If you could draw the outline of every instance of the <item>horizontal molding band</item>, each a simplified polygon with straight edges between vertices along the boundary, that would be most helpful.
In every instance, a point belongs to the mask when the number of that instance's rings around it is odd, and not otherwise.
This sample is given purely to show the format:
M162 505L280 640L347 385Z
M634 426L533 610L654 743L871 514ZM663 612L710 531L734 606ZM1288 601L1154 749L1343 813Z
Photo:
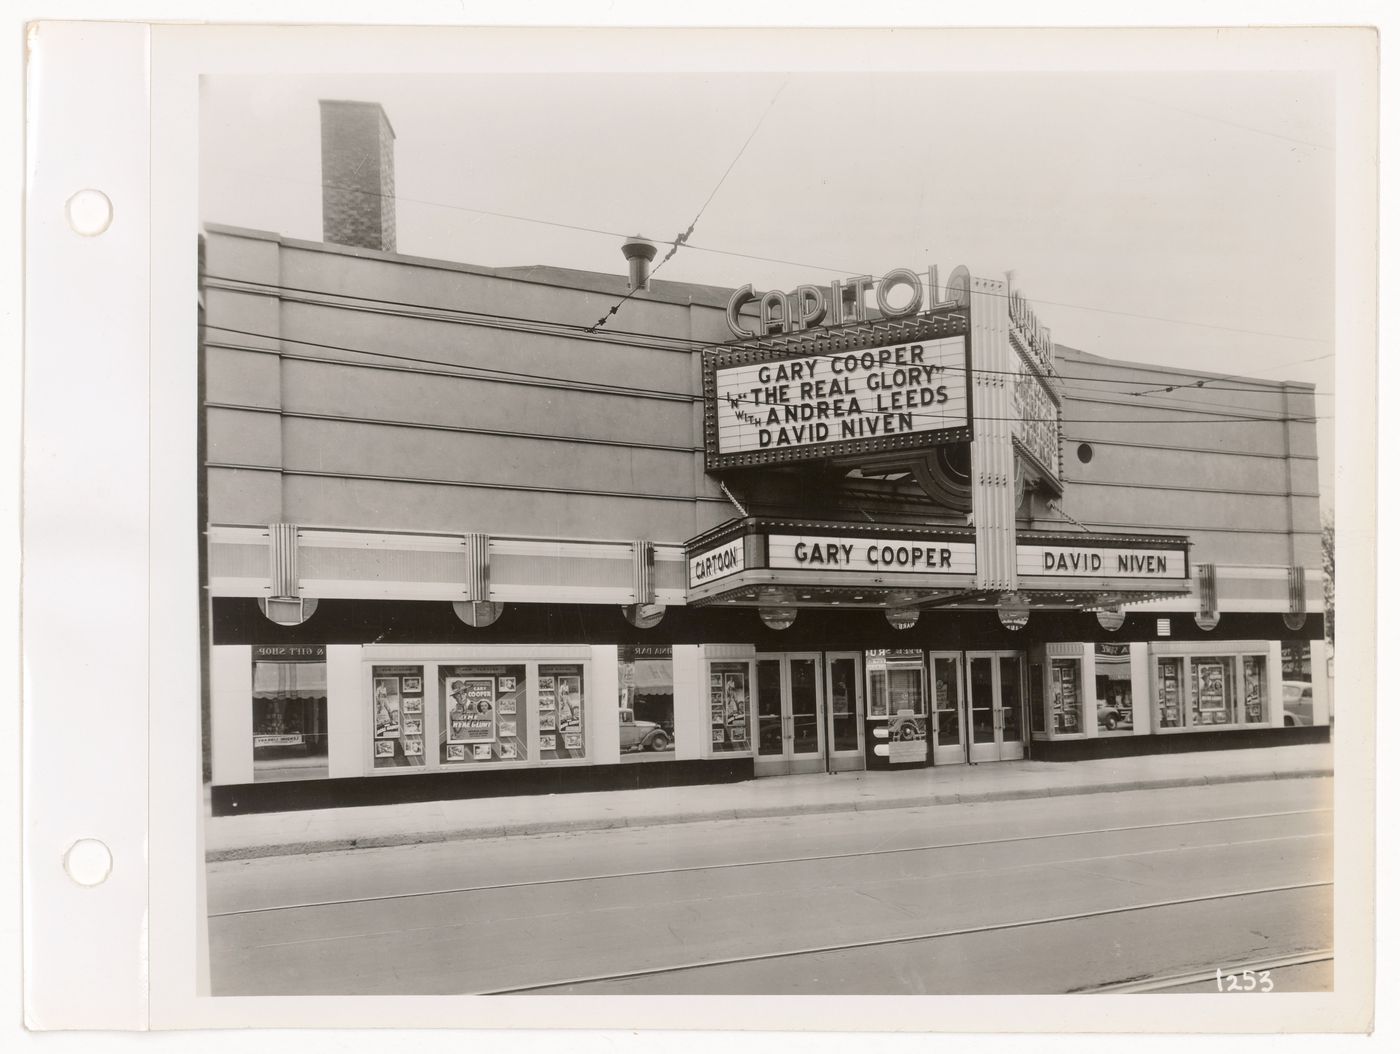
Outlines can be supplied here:
M596 334L576 324L545 320L517 319L483 313L475 314L456 309L424 305L418 309L375 301L373 297L358 297L354 294L327 294L315 296L278 286L258 288L234 285L228 280L211 279L204 282L205 289L276 299L281 302L346 311L352 311L391 317L469 326L544 337L586 341L611 346L667 351L688 355L699 351L698 347L660 345L657 340L680 342L692 340L684 337L644 336L629 339L629 334L619 332ZM324 296L344 296L350 301L325 299ZM556 330L542 327L561 327Z
M1152 484L1123 482L1094 481L1063 477L1060 482L1080 487L1122 488L1154 491L1159 490L1189 493L1216 494L1231 494L1288 499L1293 498L1320 498L1320 493L1297 491L1287 492L1252 490L1245 490L1237 488L1189 486L1153 482Z
M1320 455L1284 454L1216 448L1178 446L1168 448L1174 453L1191 453L1224 457L1244 457L1283 461L1320 461ZM1159 444L1130 441L1092 438L1078 438L1065 436L1062 441L1066 447L1086 443L1093 446L1131 448L1161 451L1168 449Z
M704 447L560 435L378 418L369 418L347 415L298 411L242 404L206 401L205 408L236 412L262 413L288 418L404 428L451 433L458 433L542 441L571 443L694 454L704 454Z
M1271 415L1255 416L1255 412L1223 405L1218 410L1192 406L1168 405L1152 402L1140 402L1126 403L1122 400L1107 399L1089 395L1066 395L1065 403L1083 403L1105 405L1123 409L1140 407L1145 410L1162 411L1185 414L1224 416L1231 421L1242 420L1263 423L1275 423L1281 426L1291 423L1307 423L1290 414L1285 415L1286 419ZM1085 421L1079 423L1092 424L1097 422ZM1316 412L1306 416L1316 417ZM1201 422L1207 424L1216 422Z
M259 347L206 338L203 342L205 347L238 352L275 356L281 359L356 369L379 370L510 385L576 392L583 391L603 395L671 402L692 403L703 402L703 395L668 393L570 380L502 375L488 368L468 365L435 367L408 363L401 361L363 361L293 352L277 347ZM349 355L363 355L382 359L387 353L357 349L340 349ZM306 343L283 337L267 337L271 342Z
M1124 362L1088 357L1081 350L1057 345L1062 351L1058 357L1063 361L1072 361L1079 365L1094 369L1109 369L1156 374L1164 378L1181 377L1189 378L1189 384L1193 386L1198 379L1207 378L1210 382L1225 381L1266 385L1263 391L1288 389L1293 392L1308 392L1314 387L1311 382L1273 381L1239 375L1231 375L1197 371L1189 371L1158 364ZM1137 380L1126 378L1113 383L1133 384Z
M1320 529L1315 531L1299 529L1287 530L1271 530L1225 527L1213 527L1175 524L1167 525L1155 525L1161 530L1187 534L1204 533L1262 535L1283 538L1306 536L1320 537L1322 533ZM1115 531L1121 530L1134 531L1142 531L1145 525L1103 521L1084 521L1084 525L1092 530Z
M287 476L433 486L440 486L536 493L589 496L635 500L648 500L693 503L698 502L728 505L728 500L721 496L644 494L633 492L586 489L565 489L529 485L410 477L401 477L263 466L258 465L215 462L210 461L203 466L207 469L266 472Z

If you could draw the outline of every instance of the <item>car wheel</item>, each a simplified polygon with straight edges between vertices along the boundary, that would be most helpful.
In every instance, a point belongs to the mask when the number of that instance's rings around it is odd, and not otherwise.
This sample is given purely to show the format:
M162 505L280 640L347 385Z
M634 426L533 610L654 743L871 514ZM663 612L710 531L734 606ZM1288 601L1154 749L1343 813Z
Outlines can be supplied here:
M1117 715L1109 714L1104 718L1104 725L1107 730L1113 730L1117 727L1118 721Z
M665 751L669 746L669 738L663 733L657 733L650 741L649 746L652 751Z

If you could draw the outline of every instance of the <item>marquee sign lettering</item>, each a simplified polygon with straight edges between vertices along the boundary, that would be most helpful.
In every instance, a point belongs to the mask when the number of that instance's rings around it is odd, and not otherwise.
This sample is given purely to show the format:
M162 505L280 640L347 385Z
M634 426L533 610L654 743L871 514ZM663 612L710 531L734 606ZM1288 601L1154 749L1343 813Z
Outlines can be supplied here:
M1011 425L1012 438L1026 457L1042 472L1058 482L1060 474L1060 407L1045 379L1020 356L1015 355L1015 373L1012 378L1011 398L1014 416Z
M971 438L968 336L960 333L877 347L860 347L799 356L717 349L706 356L706 448L708 469L837 457L870 452L887 453Z
M722 545L688 557L688 582L691 589L738 572L745 569L744 548L743 538L739 538Z
M975 543L940 539L894 539L869 537L771 534L768 538L768 564L770 568L808 570L968 576L976 572Z
M1116 548L1095 546L1037 545L1017 545L1017 575L1032 577L1087 578L1185 579L1187 575L1186 553L1178 549Z
M889 320L917 315L924 304L923 279L910 268L896 268L878 279L865 275L831 283L827 289L811 284L800 285L794 291L772 290L759 294L750 283L736 290L727 304L726 321L731 332L740 339L809 330L821 326L839 326L852 321L867 321L871 316L866 300L873 290L880 316ZM947 303L967 303L970 280L966 268L960 267L953 272L947 289L942 291ZM927 272L930 306L939 299L938 267L930 267ZM749 303L758 303L757 329L749 329L740 314ZM902 286L904 294L895 295Z

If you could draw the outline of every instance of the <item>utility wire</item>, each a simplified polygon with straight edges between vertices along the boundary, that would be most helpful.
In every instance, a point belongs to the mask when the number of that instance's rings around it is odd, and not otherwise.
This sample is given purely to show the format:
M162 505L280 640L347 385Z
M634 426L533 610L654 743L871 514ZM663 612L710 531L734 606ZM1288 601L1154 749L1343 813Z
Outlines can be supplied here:
M676 236L664 257L651 271L652 276L658 273L674 256L681 246L688 241L705 210L714 198L737 163L763 124L787 85L786 79L774 95L769 104L734 157L731 161L687 228ZM587 330L590 334L605 325L632 296L641 289L640 283L627 293Z
M234 283L277 293L283 300L320 306L354 308L360 305L281 296L285 292L338 298L366 303L406 309L410 312L430 312L443 314L418 314L409 316L454 324L528 332L536 335L576 337L619 347L652 347L654 342L665 342L677 346L669 350L700 351L727 346L692 338L630 330L610 330L611 335L593 333L590 328L576 323L558 322L521 316L474 311L302 287L258 282L224 275L206 274L205 280ZM1225 378L1231 380L1246 380L1246 386L1231 386L1211 380L1214 390L1275 394L1290 382L1262 380L1250 387L1246 378ZM1061 381L1079 381L1104 384L1129 384L1127 379L1056 372L1054 378ZM1105 362L1103 367L1161 373L1166 372L1160 365ZM984 373L1020 376L1020 371L1001 371L982 369ZM1185 381L1179 387L1191 386L1195 381ZM633 336L638 340L622 340ZM1283 364L1273 369L1295 364Z
M618 238L630 237L621 232L454 204L406 197L358 188L305 180L297 180L230 166L232 170L247 172L265 179L320 186L324 189L342 189L420 205L474 213L499 218ZM1019 291L1015 293L1032 305L1050 306L1157 322L1281 339L1330 345L1331 338L1301 336L1297 334L1255 330L1178 318L1150 315L1107 308L1027 297ZM846 276L856 276L874 273L866 269L841 268L711 247L687 241L683 243L685 248L702 252L809 269ZM985 293L1008 299L1012 296L1012 290L1002 293ZM937 297L936 291L930 289L930 295ZM929 284L921 280L921 289Z
M456 376L529 383L548 383L573 386L605 394L628 395L700 402L704 397L687 392L674 392L607 384L590 384L577 379L466 365L455 362L299 339L224 326L206 321L205 328L284 343L461 371ZM1181 417L1154 419L1140 417L1123 419L1103 418L1025 417L1018 416L988 417L982 419L1063 424L1147 424L1152 423L1185 424ZM1313 423L1323 418L1315 416L1257 416L1233 413L1225 410L1197 410L1182 408L1181 414L1213 414L1218 419L1193 423L1279 423L1290 422ZM345 366L373 368L381 364L348 362L330 358L308 357L313 361ZM277 349L236 344L233 349L270 354L281 354ZM763 409L800 405L795 403L763 403ZM914 416L942 420L943 416L916 412Z

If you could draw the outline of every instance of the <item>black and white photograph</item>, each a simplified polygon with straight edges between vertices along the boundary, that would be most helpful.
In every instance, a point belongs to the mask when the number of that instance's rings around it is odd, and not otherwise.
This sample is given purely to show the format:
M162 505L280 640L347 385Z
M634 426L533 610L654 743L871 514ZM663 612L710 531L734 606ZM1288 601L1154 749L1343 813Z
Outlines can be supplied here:
M579 1027L913 1031L1353 1031L1375 963L1370 877L1376 731L1368 595L1351 584L1374 556L1374 424L1355 387L1374 370L1374 214L1356 204L1374 183L1374 38L1365 28L1117 30L384 28L231 31L226 56L195 26L189 52L151 65L183 102L152 104L150 135L182 164L152 163L153 233L163 187L179 187L192 227L184 255L157 264L189 292L179 384L152 370L147 455L190 485L162 522L184 605L150 604L190 657L163 680L189 686L182 745L149 763L185 767L190 845L177 859L193 969L154 982L226 1024L303 1023L343 1006L339 1027L491 1027ZM188 449L158 439L167 420L186 421ZM164 348L177 327L153 311Z
M215 744L209 828L210 967L214 994L1032 994L1217 991L1241 983L1300 993L1332 988L1331 732L1348 708L1332 689L1334 99L1327 78L1307 73L1060 73L206 77L201 86L201 296L211 654L291 642L330 646L347 672L385 658L443 666L523 660L537 691L539 755L480 784L482 772L406 769L458 825L493 825L502 798L524 817L543 786L565 834L472 843L484 890L449 888L466 843L428 841L437 811L413 819L395 782L336 762L365 756L350 726L328 744L334 777L313 800L238 774L254 745ZM635 645L669 645L702 679L678 683L665 801L635 787L618 741L584 742L579 718L610 703ZM327 816L357 804L366 835L425 836L424 844L332 852L338 864L278 850L279 818L309 799ZM446 680L449 747L517 735L491 708L509 679ZM297 547L271 566L317 564L322 585L229 578L232 555L257 545ZM566 905L575 938L545 963L504 928L544 926ZM791 132L817 117L826 130L900 147L897 167ZM242 824L266 830L265 862L233 868L220 859L221 834ZM837 729L829 694L838 663L855 672L854 720ZM374 735L398 735L393 686L376 680L382 712ZM928 725L934 664L948 685L947 719ZM649 817L623 834L605 827L617 808ZM354 905L371 894L381 906L357 938ZM620 113L641 139L611 148ZM439 938L427 948L414 936L429 917ZM720 807L733 821L682 823Z

